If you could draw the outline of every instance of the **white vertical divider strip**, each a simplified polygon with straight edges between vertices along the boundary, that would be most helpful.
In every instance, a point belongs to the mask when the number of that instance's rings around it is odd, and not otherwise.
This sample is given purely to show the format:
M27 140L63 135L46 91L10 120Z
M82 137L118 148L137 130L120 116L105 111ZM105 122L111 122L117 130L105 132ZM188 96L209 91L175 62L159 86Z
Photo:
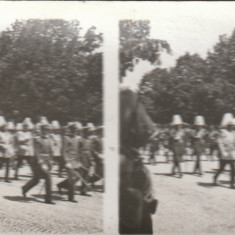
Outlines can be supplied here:
M119 190L118 191L119 182L119 33L118 20L116 20L111 16L109 18L105 28L104 35L104 55L103 60L104 84L103 82L104 88L104 135L105 139L104 144L105 170L105 183L104 206L104 230L105 234L118 234L118 210L119 201L118 196Z

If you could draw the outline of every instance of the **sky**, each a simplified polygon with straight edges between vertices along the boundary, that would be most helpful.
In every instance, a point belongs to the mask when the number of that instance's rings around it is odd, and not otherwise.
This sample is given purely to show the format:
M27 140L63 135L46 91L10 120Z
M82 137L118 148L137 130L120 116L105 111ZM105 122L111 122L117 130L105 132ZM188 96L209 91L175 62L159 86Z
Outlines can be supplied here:
M163 67L174 66L175 60L186 52L194 53L198 53L201 57L205 58L209 49L211 51L218 40L219 35L225 34L230 35L235 27L235 4L224 3L220 2L218 3L214 2L200 3L200 4L192 2L187 3L182 3L180 4L172 5L166 9L162 9L161 14L155 15L151 22L151 37L166 40L170 45L174 54L170 56L163 56Z
M93 25L96 26L99 31L102 32L106 26L110 27L105 17L101 18L99 14L95 15L96 9L96 5L92 4L87 4L83 2L78 3L74 2L35 2L37 1L31 2L14 2L11 1L7 2L0 2L0 31L4 30L12 24L17 19L21 20L37 18L38 19L60 19L71 20L76 19L80 21L83 28L86 29Z

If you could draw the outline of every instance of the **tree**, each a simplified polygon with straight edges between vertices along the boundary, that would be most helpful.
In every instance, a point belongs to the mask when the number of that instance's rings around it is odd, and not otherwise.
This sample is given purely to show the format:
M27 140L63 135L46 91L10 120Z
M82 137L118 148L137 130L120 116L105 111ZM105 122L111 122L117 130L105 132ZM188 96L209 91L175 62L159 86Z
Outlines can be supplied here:
M26 115L32 117L35 121L39 116L44 115L51 119L57 119L63 123L73 120L79 120L84 122L91 121L98 123L102 123L102 54L96 50L102 45L102 34L96 32L96 27L89 28L86 33L82 36L82 28L79 21L75 20L71 21L57 19L55 20L35 20L17 21L8 29L0 33L0 81L1 85L0 90L0 106L6 117L12 118L14 109L18 111L18 121L23 119ZM91 108L96 106L96 111Z
M160 54L164 51L170 52L170 47L168 43L164 40L154 39L150 38L150 22L146 20L140 20L136 21L132 20L122 20L119 25L120 31L120 75L121 77L125 76L125 72L129 69L129 70L133 69L135 59L140 59L147 60L152 63L160 63Z
M206 119L207 123L217 124L220 122L222 115L226 112L234 112L235 94L234 95L235 81L235 30L231 37L224 35L220 36L218 42L214 47L214 52L208 52L207 58L203 59L197 54L191 55L188 53L178 58L176 66L168 70L157 68L145 76L142 81L140 88L142 100L153 120L162 123L169 123L173 114L181 114L184 121L191 123L196 115L203 115Z

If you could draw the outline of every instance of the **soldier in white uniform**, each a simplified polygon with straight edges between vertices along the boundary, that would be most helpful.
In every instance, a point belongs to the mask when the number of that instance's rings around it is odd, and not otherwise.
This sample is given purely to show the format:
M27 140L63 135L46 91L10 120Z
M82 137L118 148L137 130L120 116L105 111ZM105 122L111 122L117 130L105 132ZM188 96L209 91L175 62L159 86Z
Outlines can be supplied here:
M220 135L218 139L219 152L220 158L220 167L214 177L214 183L216 186L218 176L222 173L227 164L228 165L229 165L231 169L231 179L230 184L231 188L234 188L234 176L235 172L234 171L235 151L235 136L233 130L233 128L235 124L233 120L233 115L229 113L225 113L223 117L221 125L221 131Z
M174 115L173 118L173 120L171 124L173 128L171 133L172 143L173 146L172 147L174 156L173 163L172 174L175 175L175 170L178 169L179 177L182 177L183 175L181 171L180 162L182 161L183 155L185 151L184 140L184 132L182 127L183 123L182 119L180 115Z
M68 129L67 133L64 138L63 145L63 155L65 163L65 166L67 170L67 179L57 184L57 186L60 192L62 188L68 189L68 200L72 202L77 202L74 198L74 190L76 182L80 179L82 181L86 180L80 175L80 168L82 167L80 157L80 152L81 144L82 140L81 137L76 134L76 127L75 123L70 122L69 124L68 122Z
M12 155L10 151L10 137L6 130L7 128L7 122L6 122L4 117L2 116L0 116L0 160L2 164L6 163L5 181L5 182L10 183L9 176L10 162Z
M83 166L84 167L80 169L80 172L84 179L88 182L89 178L93 178L95 173L96 163L95 165L94 148L93 150L94 145L93 144L97 137L94 134L94 133L96 129L93 123L88 123L87 126L85 126L83 134L81 152L81 163ZM87 193L88 189L87 184L86 185L83 181L82 183L81 190L81 195L89 196Z
M201 164L201 156L202 154L205 150L205 142L206 132L204 128L203 128L205 125L205 121L203 116L196 116L195 119L194 123L195 129L192 133L192 136L194 153L196 156L196 161L194 170L194 174L199 173L197 174L202 175Z
M34 138L32 130L33 130L33 124L28 121L24 121L23 126L23 130L18 132L17 135L16 141L17 143L17 165L15 171L15 179L18 179L19 169L24 159L25 160L26 160L32 171L32 158L34 158Z
M62 138L60 129L60 125L58 121L56 120L55 120L51 122L51 129L52 133L50 135L51 139L52 151L52 156L54 161L58 163L59 167L58 172L59 177L62 177L62 172L64 165L64 163L62 155Z
M10 159L10 164L13 168L14 170L15 165L14 165L16 158L16 131L15 126L13 122L8 122L7 127L7 131L9 143L8 152Z
M16 145L16 139L15 126L13 122L8 122L7 127L7 132L9 136L9 153L11 156L11 161L13 161L15 157Z

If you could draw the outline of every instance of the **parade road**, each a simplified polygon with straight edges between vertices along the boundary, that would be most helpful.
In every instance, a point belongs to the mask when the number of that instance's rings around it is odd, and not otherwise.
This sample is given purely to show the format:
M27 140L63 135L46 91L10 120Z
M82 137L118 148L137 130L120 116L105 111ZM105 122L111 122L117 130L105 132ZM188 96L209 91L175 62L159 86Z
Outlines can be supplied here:
M12 180L12 183L5 183L3 179L0 182L1 186L0 195L0 233L13 232L25 232L34 233L38 232L49 233L61 233L65 234L72 233L98 233L102 232L103 224L103 212L102 208L103 202L103 194L101 191L101 183L97 182L94 187L94 190L89 192L90 197L80 195L79 191L76 191L75 199L79 202L78 203L74 203L67 201L67 196L66 192L61 196L57 191L56 184L65 178L59 178L54 173L52 177L53 189L53 200L56 204L55 205L45 204L44 199L45 192L43 185L45 180L41 180L39 184L27 193L27 199L25 200L22 195L21 188L31 177L29 168L26 164L23 168L20 168L20 173L19 180ZM5 169L0 171L1 176L3 176ZM13 175L13 171L11 171L11 176ZM79 188L79 183L77 185Z
M156 198L160 201L157 209L157 213L153 215L153 221L154 233L159 234L163 233L178 234L192 234L213 233L224 234L228 233L235 234L235 215L234 211L235 207L235 189L230 189L229 181L230 181L229 169L219 176L217 186L213 186L213 177L218 166L218 161L211 162L205 159L201 162L204 173L201 177L191 174L192 173L195 162L189 161L182 163L182 171L186 173L181 179L170 175L172 168L172 163L164 163L166 158L158 158L159 163L154 166L150 165L146 165L150 170L152 174L153 186Z

